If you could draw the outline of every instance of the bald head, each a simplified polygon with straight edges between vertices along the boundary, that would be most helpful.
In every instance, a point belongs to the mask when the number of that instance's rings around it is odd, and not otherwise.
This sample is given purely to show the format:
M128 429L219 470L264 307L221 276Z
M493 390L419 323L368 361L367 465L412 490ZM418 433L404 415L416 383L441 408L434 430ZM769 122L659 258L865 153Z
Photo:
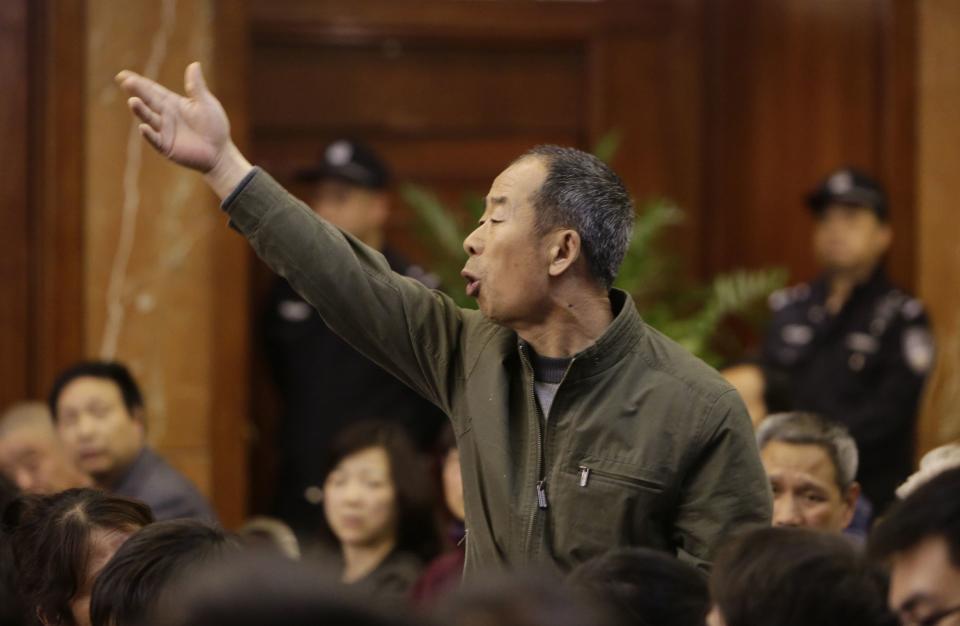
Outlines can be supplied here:
M74 487L91 485L90 478L78 471L63 448L55 430L49 411L43 402L22 402L12 406L0 416L0 470L10 478L23 492L50 494Z

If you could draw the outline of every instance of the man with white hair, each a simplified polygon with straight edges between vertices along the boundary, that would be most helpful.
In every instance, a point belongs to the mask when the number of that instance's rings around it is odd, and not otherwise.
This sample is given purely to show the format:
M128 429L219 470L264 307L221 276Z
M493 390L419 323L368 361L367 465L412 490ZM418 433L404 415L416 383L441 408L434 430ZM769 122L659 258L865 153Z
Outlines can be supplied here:
M771 483L774 500L773 526L804 527L836 533L842 532L852 520L861 486L855 481L858 462L858 452L854 440L842 425L830 422L813 413L790 412L771 416L761 423L757 433L757 438L763 464Z
M21 402L10 407L0 418L0 469L21 491L29 493L50 494L74 487L92 486L92 479L78 469L64 448L55 430L51 416L46 406L40 402Z

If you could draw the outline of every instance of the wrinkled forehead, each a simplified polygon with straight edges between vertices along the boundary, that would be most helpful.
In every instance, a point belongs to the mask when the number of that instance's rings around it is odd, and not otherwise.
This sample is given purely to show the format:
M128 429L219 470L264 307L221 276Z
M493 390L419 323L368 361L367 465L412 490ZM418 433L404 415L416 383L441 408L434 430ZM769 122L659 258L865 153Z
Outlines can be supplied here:
M767 443L761 451L761 457L764 465L769 473L779 472L788 473L835 488L838 473L830 454L824 446L814 443L794 443L774 439Z

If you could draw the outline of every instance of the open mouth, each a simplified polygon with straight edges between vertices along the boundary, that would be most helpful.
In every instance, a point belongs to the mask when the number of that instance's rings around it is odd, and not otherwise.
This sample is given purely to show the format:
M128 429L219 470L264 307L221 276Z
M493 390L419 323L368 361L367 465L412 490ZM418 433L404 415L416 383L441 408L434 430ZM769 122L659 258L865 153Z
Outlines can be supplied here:
M468 272L464 271L460 274L466 281L466 295L469 297L477 297L480 290L480 279Z

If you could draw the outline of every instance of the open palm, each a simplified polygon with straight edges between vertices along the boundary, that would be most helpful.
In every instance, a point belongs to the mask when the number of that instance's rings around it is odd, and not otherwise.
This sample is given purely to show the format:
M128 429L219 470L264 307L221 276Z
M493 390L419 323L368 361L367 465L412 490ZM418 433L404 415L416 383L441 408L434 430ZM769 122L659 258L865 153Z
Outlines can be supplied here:
M182 96L143 76L126 70L117 75L117 80L121 87L130 97L128 103L132 111L141 121L139 129L144 138L160 153L174 162L205 173L216 166L230 141L230 129L229 120L220 102L207 88L199 63L191 63L185 71L185 86L186 96Z

